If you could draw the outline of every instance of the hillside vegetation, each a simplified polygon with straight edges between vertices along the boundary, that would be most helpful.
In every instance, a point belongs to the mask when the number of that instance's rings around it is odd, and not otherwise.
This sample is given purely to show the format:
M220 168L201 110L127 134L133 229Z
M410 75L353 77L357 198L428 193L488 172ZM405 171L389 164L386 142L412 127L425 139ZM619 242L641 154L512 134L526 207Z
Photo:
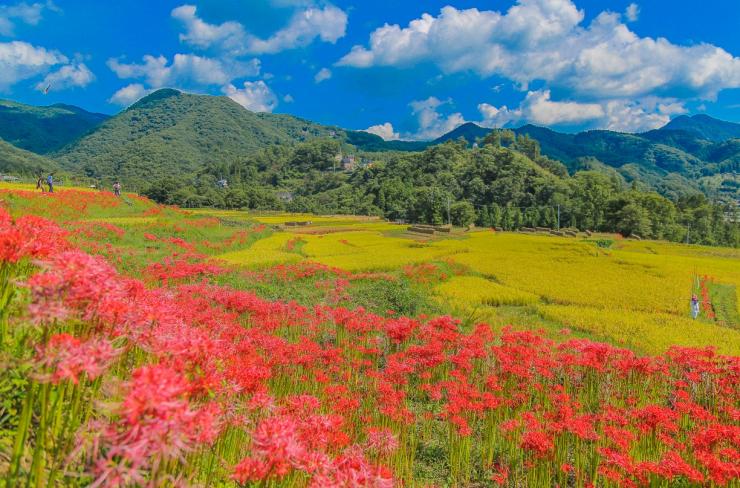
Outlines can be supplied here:
M145 97L118 115L110 119L95 131L55 155L65 168L82 172L91 178L116 177L131 183L140 183L168 175L191 174L212 163L234 164L261 148L285 144L306 138L329 135L331 129L289 116L253 113L248 111L229 98L187 94L165 88Z
M58 167L57 163L52 160L28 151L23 150L0 139L0 173L8 174L16 176L23 176L27 177L36 176L40 173L46 173L50 171L56 171Z
M687 239L687 226L691 225L690 241L735 246L740 245L740 227L727 219L725 214L736 210L712 204L700 192L670 200L645 188L628 184L618 172L580 171L571 176L562 164L541 155L536 141L526 136L503 141L495 137L487 138L479 148L470 148L462 142L450 142L415 153L385 153L371 164L351 172L335 171L339 142L321 138L292 146L282 146L262 150L238 163L209 166L191 178L164 178L153 182L144 193L158 202L189 206L212 206L230 208L283 209L300 212L378 215L389 219L432 224L448 223L514 229L539 226L558 227L558 209L560 226L682 241ZM229 188L218 188L218 178L227 178Z
M0 100L0 138L20 148L39 154L48 154L75 140L94 129L107 119L107 115L88 112L78 107L61 104L40 107L27 105L7 100Z

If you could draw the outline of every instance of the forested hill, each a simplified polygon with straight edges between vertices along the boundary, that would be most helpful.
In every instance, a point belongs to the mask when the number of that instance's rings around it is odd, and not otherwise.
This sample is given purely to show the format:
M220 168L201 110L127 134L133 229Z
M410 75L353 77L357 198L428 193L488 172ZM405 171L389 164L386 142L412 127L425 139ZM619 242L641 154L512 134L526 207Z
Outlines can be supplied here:
M32 107L11 102L0 102L0 137L20 148L25 147L56 161L65 171L99 180L122 179L129 187L144 188L153 181L167 177L187 179L216 167L237 166L252 158L258 151L324 138L339 142L336 156L354 155L357 159L382 160L391 152L415 152L453 140L465 139L469 145L481 144L493 131L472 123L466 123L433 141L386 141L374 134L318 124L286 114L253 113L227 97L189 94L170 89L163 89L152 93L112 118L68 106ZM497 129L492 133L507 146L516 140L525 147L530 138L538 142L538 153L563 163L571 174L579 170L596 170L608 175L615 170L620 178L654 189L673 199L701 192L724 201L740 199L740 138L732 138L740 132L740 124L720 121L707 116L678 117L663 128L640 134L630 134L601 130L569 134L531 125L513 129ZM36 160L24 165L16 153L5 166L11 172L30 173L41 164Z
M562 164L540 154L535 140L527 137L504 140L488 137L479 147L472 148L466 143L454 141L432 146L424 151L387 153L372 162L349 171L335 171L335 156L340 152L340 141L333 139L317 139L291 146L273 146L233 164L212 166L192 177L176 179L167 177L152 182L144 193L159 202L184 206L213 206L229 208L281 209L298 212L367 214L408 221L439 224L451 219L454 224L465 225L473 222L482 226L499 226L509 230L529 226L556 227L558 206L562 225L583 229L613 231L628 235L683 241L690 222L692 242L740 246L740 226L731 220L739 217L733 207L713 204L697 191L671 200L640 185L629 184L615 169L601 168L597 171L580 171L571 176ZM223 177L228 181L228 187L220 187L216 182Z
M689 116L683 115L675 118L659 130L679 130L691 133L696 137L716 142L720 142L735 138L740 138L740 124L719 120L703 114L698 114L693 116Z
M108 120L92 133L61 150L56 157L66 169L83 173L94 178L109 178L113 175L128 181L145 181L168 175L192 174L210 164L235 164L260 148L285 144L316 137L330 137L337 130L291 116L250 112L227 97L186 94L172 89L163 89L148 95L124 111Z
M20 148L39 154L48 154L75 140L94 129L110 117L106 115L88 112L78 107L61 104L40 107L27 105L7 100L0 100L0 138Z

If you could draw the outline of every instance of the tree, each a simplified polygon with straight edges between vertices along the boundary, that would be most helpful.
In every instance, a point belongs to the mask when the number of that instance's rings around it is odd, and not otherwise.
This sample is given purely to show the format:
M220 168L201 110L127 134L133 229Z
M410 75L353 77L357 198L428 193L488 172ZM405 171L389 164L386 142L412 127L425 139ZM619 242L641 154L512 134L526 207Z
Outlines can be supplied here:
M482 145L484 146L501 147L501 138L498 130L493 130L487 134L482 141Z
M648 211L635 202L631 202L621 208L617 215L616 231L625 236L635 235L644 236L649 235L650 229L650 223Z
M453 225L460 226L467 226L475 221L475 208L470 202L466 201L453 203L450 207L450 214Z

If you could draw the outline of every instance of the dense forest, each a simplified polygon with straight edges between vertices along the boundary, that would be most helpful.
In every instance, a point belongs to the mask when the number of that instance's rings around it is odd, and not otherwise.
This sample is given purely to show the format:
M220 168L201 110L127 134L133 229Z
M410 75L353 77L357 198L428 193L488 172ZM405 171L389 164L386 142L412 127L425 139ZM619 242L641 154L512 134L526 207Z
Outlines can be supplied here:
M192 177L167 177L155 180L144 192L158 202L187 206L214 206L228 208L278 209L302 212L364 214L417 223L466 225L472 224L509 230L535 226L576 228L586 230L617 232L628 235L716 245L740 246L740 229L736 207L713 204L701 193L681 193L671 200L636 182L628 183L620 172L602 165L583 163L583 169L570 175L565 165L542 155L537 141L525 135L517 136L513 131L493 131L476 148L461 139L430 147L422 152L357 153L355 169L344 171L338 156L342 154L343 145L334 139L317 139L293 146L282 145L266 148L236 163L210 164Z

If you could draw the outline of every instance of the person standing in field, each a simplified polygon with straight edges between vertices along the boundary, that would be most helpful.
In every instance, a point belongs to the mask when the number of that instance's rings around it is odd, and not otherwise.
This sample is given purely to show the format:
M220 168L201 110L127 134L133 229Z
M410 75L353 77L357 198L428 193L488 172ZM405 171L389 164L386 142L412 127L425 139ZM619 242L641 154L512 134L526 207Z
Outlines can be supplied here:
M696 319L698 316L700 311L700 307L697 295L693 295L691 301L691 314L693 319Z
M36 187L37 190L41 190L42 193L46 192L45 191L43 183L43 174L41 173L38 175Z
M115 196L120 197L121 195L121 186L120 182L116 181L113 186L113 188Z
M52 193L53 193L53 173L50 173L48 176L46 181L49 188L49 192Z

